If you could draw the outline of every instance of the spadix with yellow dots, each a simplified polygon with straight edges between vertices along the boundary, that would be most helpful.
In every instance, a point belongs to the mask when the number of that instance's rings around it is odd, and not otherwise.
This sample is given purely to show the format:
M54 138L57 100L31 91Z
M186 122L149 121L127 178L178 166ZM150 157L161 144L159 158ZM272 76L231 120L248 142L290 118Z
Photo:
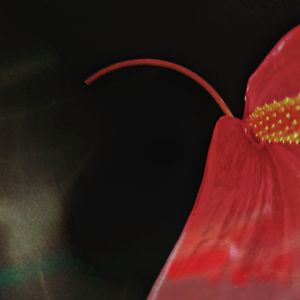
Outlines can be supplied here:
M300 144L300 137L299 139L300 132L300 94L293 98L287 97L280 101L274 101L258 107L250 114L250 126L252 129L254 134L258 139L262 141L266 141L270 143L281 143Z

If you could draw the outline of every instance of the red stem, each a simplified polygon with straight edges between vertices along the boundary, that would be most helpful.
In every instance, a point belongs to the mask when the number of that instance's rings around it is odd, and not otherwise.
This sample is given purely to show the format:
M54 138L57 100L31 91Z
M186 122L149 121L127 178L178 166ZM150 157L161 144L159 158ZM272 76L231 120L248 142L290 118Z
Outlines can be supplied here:
M101 69L87 78L84 82L89 85L96 80L101 77L113 71L128 67L147 65L152 66L160 67L173 70L185 75L195 81L201 86L210 94L221 109L224 113L226 115L233 117L232 113L222 98L216 90L205 80L200 76L194 72L185 67L172 62L167 61L158 59L153 59L145 58L143 59L133 59L120 62L110 65Z

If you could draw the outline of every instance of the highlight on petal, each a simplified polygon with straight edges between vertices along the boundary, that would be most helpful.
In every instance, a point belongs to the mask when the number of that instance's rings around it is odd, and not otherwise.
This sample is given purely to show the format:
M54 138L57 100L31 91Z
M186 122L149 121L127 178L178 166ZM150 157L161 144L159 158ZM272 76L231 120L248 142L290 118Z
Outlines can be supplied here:
M300 26L297 26L286 34L274 47L249 79L246 91L246 99L244 117L247 118L250 113L254 111L256 107L264 105L266 103L270 103L276 100L280 101L286 97L294 97L298 95L300 91Z
M214 278L216 275L216 271L221 270L228 261L229 259L229 255L228 250L224 249L211 249L190 257L184 260L179 260L174 262L170 267L167 275L171 278L177 278L184 277L197 274L199 275L204 274L208 274L212 272Z

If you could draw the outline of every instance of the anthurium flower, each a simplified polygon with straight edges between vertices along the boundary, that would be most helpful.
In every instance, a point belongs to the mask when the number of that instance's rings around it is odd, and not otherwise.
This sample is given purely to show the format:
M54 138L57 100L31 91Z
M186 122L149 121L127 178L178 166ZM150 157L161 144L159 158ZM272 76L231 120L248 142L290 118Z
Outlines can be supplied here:
M223 299L227 300L300 299L300 105L300 25L292 30L279 41L250 78L247 87L245 101L245 110L243 119L234 118L218 93L198 75L178 65L157 60L134 60L115 64L96 73L86 80L88 84L108 72L127 66L147 64L172 68L194 79L206 89L214 98L226 115L220 118L216 123L209 151L204 175L195 204L179 239L148 296L148 300L198 300Z

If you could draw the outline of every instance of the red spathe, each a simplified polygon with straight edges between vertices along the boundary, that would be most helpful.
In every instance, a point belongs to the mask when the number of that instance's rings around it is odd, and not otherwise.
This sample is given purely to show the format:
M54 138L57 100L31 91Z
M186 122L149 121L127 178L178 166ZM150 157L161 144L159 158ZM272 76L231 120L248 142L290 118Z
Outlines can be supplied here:
M249 80L246 96L244 120L223 116L216 124L209 151L203 180L193 210L175 247L148 297L149 300L208 300L212 299L233 300L247 300L278 299L295 300L300 298L300 145L291 144L260 142L254 138L249 123L249 115L256 107L273 101L296 96L300 91L300 27L298 26L280 40Z

